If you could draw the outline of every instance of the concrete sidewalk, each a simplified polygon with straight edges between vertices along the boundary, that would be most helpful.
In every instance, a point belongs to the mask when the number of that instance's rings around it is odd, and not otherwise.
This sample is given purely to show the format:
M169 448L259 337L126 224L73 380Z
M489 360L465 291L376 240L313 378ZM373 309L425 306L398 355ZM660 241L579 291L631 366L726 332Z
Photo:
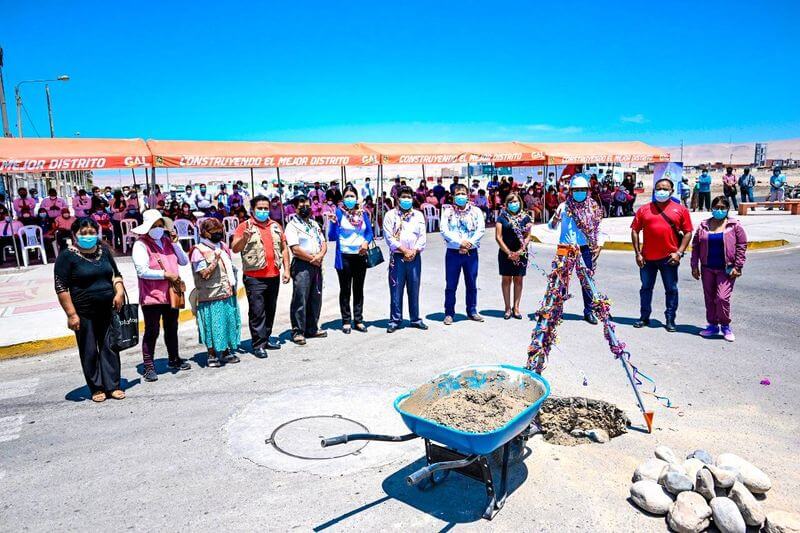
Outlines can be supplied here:
M74 345L74 335L66 326L66 319L59 305L53 289L53 263L21 269L10 268L0 269L0 359L46 353L69 348ZM777 211L749 215L741 218L753 248L776 247L788 244L800 244L800 217ZM602 220L601 229L605 240L604 248L615 250L630 250L630 224L633 217L619 217ZM129 297L132 302L138 301L137 277L130 257L118 257L117 262L122 274ZM543 224L535 226L534 233L543 244L552 245L557 243L558 233L549 229ZM325 280L335 280L336 276L333 266L334 254L332 248L325 260ZM181 273L190 292L193 285L192 275L188 267L181 267ZM708 217L709 213L692 213L692 220L695 227L703 219ZM280 308L288 310L288 297L292 290L281 290L281 297L287 299ZM181 317L184 322L193 318L189 310L184 310ZM439 235L431 235L430 240L440 240ZM385 245L382 241L378 241L383 249L386 256ZM372 283L386 283L382 278ZM490 233L485 239L494 239ZM239 265L238 255L234 260Z

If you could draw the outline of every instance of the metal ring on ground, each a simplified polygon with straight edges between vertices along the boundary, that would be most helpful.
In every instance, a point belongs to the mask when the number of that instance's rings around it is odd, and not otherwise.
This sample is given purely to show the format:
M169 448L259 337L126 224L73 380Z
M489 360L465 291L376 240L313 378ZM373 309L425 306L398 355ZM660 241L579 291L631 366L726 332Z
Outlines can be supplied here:
M301 421L313 419L336 419L348 422L357 427L349 430L344 429L339 433L343 434L346 433L363 432L368 433L369 429L363 424L357 421L337 415L317 415L302 417L287 421L275 428L269 438L265 439L265 444L271 444L278 452L294 458L306 460L326 460L344 457L351 455L357 455L370 441L365 441L361 442L356 449L337 455L326 457L313 457L291 452L281 447L276 441L276 437L280 431L290 425ZM310 439L318 448L319 438L324 436L316 436ZM330 437L336 435L324 435Z

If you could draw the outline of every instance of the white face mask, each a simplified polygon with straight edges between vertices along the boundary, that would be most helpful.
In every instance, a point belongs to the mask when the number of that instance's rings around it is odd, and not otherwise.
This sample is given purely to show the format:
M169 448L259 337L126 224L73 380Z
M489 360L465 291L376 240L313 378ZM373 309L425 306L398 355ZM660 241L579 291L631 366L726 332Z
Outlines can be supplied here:
M153 239L155 240L159 240L163 237L164 233L164 228L162 227L154 227L148 231L148 235Z

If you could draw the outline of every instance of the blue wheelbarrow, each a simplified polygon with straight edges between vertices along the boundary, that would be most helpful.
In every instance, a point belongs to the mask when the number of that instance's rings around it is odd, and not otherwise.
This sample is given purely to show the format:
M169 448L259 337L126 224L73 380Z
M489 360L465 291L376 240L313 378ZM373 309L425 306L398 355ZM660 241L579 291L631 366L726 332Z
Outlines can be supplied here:
M393 405L411 432L397 436L363 433L343 435L321 440L322 448L358 440L390 442L402 442L418 438L425 439L426 466L409 475L406 480L411 487L442 482L452 470L482 483L486 487L487 503L482 517L490 521L504 505L507 494L507 476L511 445L516 442L522 445L536 432L531 429L533 420L550 391L549 383L533 371L508 365L474 365L447 371L421 387L399 395ZM502 426L487 432L471 432L458 430L421 416L421 412L434 401L461 388L479 389L488 386L513 388L531 402L526 408ZM488 458L502 447L502 460L499 483L496 490Z

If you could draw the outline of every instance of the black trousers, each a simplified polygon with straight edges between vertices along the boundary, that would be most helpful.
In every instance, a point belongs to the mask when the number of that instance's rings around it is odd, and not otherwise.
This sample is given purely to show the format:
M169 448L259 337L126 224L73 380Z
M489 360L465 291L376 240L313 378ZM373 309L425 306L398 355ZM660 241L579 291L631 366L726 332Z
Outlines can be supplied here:
M322 294L322 272L320 267L315 266L308 262L294 258L291 264L291 276L293 280L293 291L290 309L290 316L293 333L314 336L319 330L318 323L321 310Z
M153 304L140 306L144 319L144 333L142 339L142 346L143 362L146 367L153 367L156 342L160 332L160 323L163 323L164 339L167 350L169 361L175 361L179 360L178 345L178 332L179 310L173 308L168 304Z
M253 350L264 347L269 340L273 327L276 309L276 304L280 287L280 277L258 278L244 275L243 279L249 306L248 315L252 346Z
M363 322L363 317L364 285L367 268L364 256L357 254L341 254L342 264L342 268L337 270L340 288L339 303L343 325L352 322L359 323ZM351 315L350 301L351 297L351 291L353 302L353 314Z
M706 210L711 211L711 192L698 192L699 200L698 209L702 211L705 205Z
M79 316L80 322L79 330L75 331L82 368L87 385L92 393L100 391L109 392L120 389L120 361L119 352L114 350L108 343L107 335L111 322L110 304L106 313L95 316Z
M21 252L18 239L14 237L10 236L0 236L0 247L13 246L15 252L21 263L22 261L21 257ZM8 261L10 256L8 253L9 257L5 257ZM0 253L0 260L2 260L2 256Z

